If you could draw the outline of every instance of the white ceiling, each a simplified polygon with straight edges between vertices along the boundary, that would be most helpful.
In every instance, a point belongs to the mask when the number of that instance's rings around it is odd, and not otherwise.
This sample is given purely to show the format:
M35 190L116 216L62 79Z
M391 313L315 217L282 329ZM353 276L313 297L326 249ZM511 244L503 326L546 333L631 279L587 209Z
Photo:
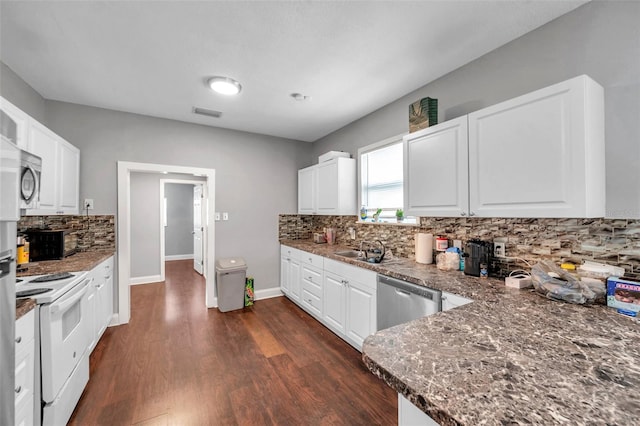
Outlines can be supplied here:
M112 1L5 1L0 2L0 59L40 93L44 98L306 141L316 140L504 44L585 3L581 1L487 1L249 1ZM232 98L213 93L205 85L206 78L216 75L231 76L244 86L240 96ZM195 106L224 112L221 118L202 117L191 113ZM295 91L312 97L311 101L297 102L290 95Z

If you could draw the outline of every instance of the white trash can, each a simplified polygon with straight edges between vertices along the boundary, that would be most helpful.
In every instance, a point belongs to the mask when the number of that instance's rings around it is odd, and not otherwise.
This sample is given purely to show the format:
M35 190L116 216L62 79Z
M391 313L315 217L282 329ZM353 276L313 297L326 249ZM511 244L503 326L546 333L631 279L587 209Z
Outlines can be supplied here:
M221 313L244 308L244 298L246 279L246 271L247 267L243 258L227 258L216 260L216 283L218 303L218 308Z

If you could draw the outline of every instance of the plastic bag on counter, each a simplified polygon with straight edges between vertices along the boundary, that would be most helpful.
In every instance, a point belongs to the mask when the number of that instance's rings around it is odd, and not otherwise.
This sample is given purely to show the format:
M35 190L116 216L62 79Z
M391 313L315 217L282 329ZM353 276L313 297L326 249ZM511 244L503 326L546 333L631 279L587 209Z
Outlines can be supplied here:
M551 299L560 300L571 303L580 304L590 304L603 302L606 291L604 284L594 281L583 281L551 262L541 261L532 267L531 272L532 282L535 289L540 293Z
M445 252L437 255L436 258L436 264L438 269L446 271L451 270L459 270L460 261L460 257L458 253L452 252Z

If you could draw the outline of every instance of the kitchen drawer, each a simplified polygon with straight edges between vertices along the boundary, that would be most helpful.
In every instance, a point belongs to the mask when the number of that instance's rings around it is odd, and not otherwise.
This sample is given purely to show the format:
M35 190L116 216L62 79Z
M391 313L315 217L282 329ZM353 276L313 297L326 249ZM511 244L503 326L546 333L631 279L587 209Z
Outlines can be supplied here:
M311 266L303 264L302 269L302 279L314 284L320 286L322 282L322 270L318 268L315 268Z
M376 273L370 270L358 267L342 262L337 261L330 259L326 259L324 265L325 270L341 276L350 281L356 281L366 285L368 288L376 289L377 275Z
M27 350L16 353L15 374L15 386L14 391L16 410L26 398L32 401L34 382L34 355L35 349L33 346L34 341L32 339L31 343L32 347L31 350Z
M321 281L316 282L310 281L305 278L303 278L302 283L302 289L305 290L310 293L315 295L316 297L321 298L322 296L322 285Z
M31 310L30 312L26 314L22 317L17 320L15 324L15 348L16 354L20 353L23 349L21 348L29 347L29 344L33 345L32 341L34 340L35 324L35 310Z
M317 295L310 292L305 288L303 283L302 296L302 305L313 315L315 315L320 318L322 315L322 299Z
M321 256L306 252L301 252L301 256L300 258L301 262L305 264L314 266L318 268L322 269L324 264L324 258Z
M300 250L283 245L281 245L281 256L292 259L299 259L302 254Z

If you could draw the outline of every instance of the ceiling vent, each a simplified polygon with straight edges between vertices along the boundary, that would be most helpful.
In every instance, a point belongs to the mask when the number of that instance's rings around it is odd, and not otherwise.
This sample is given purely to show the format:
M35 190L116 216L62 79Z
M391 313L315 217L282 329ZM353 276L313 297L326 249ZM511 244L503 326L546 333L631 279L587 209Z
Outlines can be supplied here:
M222 112L213 110L206 109L204 108L194 107L193 109L193 113L212 117L216 118L220 118L222 116Z

